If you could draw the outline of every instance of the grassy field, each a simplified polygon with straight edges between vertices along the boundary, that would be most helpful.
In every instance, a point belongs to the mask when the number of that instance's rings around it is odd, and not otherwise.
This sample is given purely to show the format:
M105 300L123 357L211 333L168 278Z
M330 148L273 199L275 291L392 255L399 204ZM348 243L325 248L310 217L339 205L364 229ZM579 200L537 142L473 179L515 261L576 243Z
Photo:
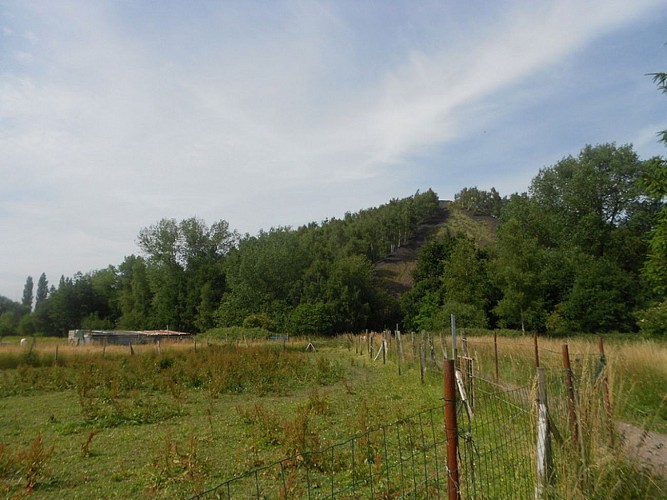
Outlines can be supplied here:
M47 341L38 343L32 351L16 346L3 346L0 356L0 492L7 496L30 491L35 498L60 496L70 498L185 497L246 470L295 452L304 445L314 449L341 441L370 427L439 403L441 393L439 373L431 373L423 387L415 377L399 377L389 364L382 368L365 355L356 354L346 341L315 341L317 352L305 352L306 342L291 341L284 353L280 344L265 346L200 346L195 353L192 345L169 348L135 347L133 356L127 348L107 348L103 358L101 348L71 347ZM58 344L58 362L54 357Z
M39 339L34 346L19 346L17 338L0 347L0 495L9 498L31 494L32 498L185 498L253 468L289 456L334 445L353 436L442 403L442 375L431 366L421 384L418 359L414 357L409 335L404 337L404 357L399 364L395 340L385 365L381 356L371 359L366 342L350 337L314 340L317 352L306 352L306 341L222 345L200 341L198 345L144 346L124 347L71 347L59 340ZM614 417L659 430L667 429L664 398L667 385L667 348L664 343L614 339L605 342ZM534 351L530 337L498 338L500 378L509 384L532 387L534 375ZM597 343L586 339L568 340L577 381L582 381L597 359ZM492 378L495 370L493 337L482 335L468 338L469 353L476 358L480 372ZM562 372L560 351L564 340L539 339L541 362L557 385ZM438 335L434 345L439 360L442 355ZM637 491L648 491L642 483Z

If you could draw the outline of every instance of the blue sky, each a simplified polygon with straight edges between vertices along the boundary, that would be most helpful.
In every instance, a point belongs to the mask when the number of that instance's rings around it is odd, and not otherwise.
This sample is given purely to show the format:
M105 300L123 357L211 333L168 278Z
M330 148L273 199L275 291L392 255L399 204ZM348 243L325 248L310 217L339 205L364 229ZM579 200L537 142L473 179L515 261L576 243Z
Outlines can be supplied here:
M430 188L449 200L463 187L496 188L503 195L525 191L538 171L592 143L632 143L642 158L666 154L655 133L667 127L667 97L659 93L647 73L667 70L667 6L663 0L496 1L225 1L0 1L0 294L18 300L28 274L36 280L43 271L52 285L64 276L120 264L125 256L139 252L135 239L140 229L165 218L199 217L210 224L222 218L242 233L279 226L298 226L374 206Z

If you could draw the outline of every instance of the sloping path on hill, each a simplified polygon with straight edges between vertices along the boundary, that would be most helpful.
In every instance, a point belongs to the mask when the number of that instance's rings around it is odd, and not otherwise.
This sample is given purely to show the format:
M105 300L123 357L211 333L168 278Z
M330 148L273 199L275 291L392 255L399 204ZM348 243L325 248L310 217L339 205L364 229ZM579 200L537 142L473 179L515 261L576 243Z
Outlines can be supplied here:
M449 212L446 201L440 201L438 210L431 216L420 223L417 228L416 233L407 243L397 248L393 253L377 263L375 269L378 276L385 279L388 290L394 295L399 296L413 287L414 283L412 273L416 265L418 250L438 228L446 222L449 216Z

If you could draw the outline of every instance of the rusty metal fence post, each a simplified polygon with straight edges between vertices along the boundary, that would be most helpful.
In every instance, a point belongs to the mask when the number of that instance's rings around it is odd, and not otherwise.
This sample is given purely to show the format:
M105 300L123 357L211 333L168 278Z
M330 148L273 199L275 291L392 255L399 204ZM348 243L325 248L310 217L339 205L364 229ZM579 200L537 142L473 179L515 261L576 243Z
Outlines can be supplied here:
M460 497L459 489L460 485L459 478L458 463L457 459L458 455L458 433L456 409L456 388L455 361L452 359L444 361L444 370L445 427L447 443L448 495L448 500L458 500Z

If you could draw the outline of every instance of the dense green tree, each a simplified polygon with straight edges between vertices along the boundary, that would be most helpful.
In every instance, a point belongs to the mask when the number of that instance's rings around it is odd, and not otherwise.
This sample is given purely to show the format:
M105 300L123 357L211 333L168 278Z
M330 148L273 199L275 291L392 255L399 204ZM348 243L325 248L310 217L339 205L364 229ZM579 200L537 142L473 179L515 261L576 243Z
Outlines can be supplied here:
M644 234L654 222L660 205L644 196L642 180L650 168L651 161L641 161L629 145L604 144L596 146L586 146L577 157L568 156L552 167L542 169L531 184L529 194L511 197L503 211L498 238L498 256L495 275L503 296L494 310L507 326L522 324L530 328L609 330L615 321L618 328L633 328L633 312L643 301L640 271L646 250ZM598 311L587 310L598 300L600 305ZM610 297L615 297L617 302L613 305Z
M50 306L48 281L44 272L42 273L38 280L35 298L35 304L33 314L35 333L38 334L53 334L54 330L50 316ZM55 291L54 287L51 292Z
M603 144L596 146L586 145L577 157L568 156L552 167L541 170L531 183L530 194L547 217L552 237L558 246L572 245L591 255L602 256L608 253L613 242L612 235L616 229L629 223L636 205L642 194L642 178L646 175L647 163L641 161L630 145Z
M651 233L649 245L649 253L644 268L644 273L658 296L663 300L667 295L667 206L664 206L659 213L657 222ZM653 158L650 164L644 180L644 185L647 193L652 199L662 201L667 195L667 162L661 158ZM658 87L662 92L667 94L667 73L660 72L651 74ZM659 140L667 146L667 129L658 133Z
M490 191L481 190L476 187L469 188L465 187L459 193L455 194L454 201L463 208L470 211L475 215L483 215L499 217L503 206L503 199L493 186Z
M33 292L33 286L34 286L32 277L28 276L25 283L22 298L22 304L27 310L29 313L32 309L33 299L34 299Z
M28 314L23 316L20 320L18 326L18 334L24 337L31 336L35 335L37 332L35 319L33 315Z
M547 314L545 307L546 284L542 272L545 267L545 250L540 246L538 238L525 231L520 222L515 219L510 219L501 226L498 236L498 254L495 263L494 277L497 285L503 294L494 311L500 319L500 325L507 327L520 327L523 331L527 328L540 329L544 326ZM516 200L523 204L526 200L517 197Z
M25 306L6 297L0 295L0 336L16 335L20 320L29 312Z
M652 73L648 76L652 76L654 81L661 92L667 94L667 73L663 72L658 72L656 73ZM659 139L663 143L667 144L667 130L663 130L658 133Z
M45 273L42 273L39 278L38 281L35 298L35 311L39 307L41 303L47 299L49 289L48 288L48 282Z
M148 281L146 261L141 257L132 255L125 258L124 262L119 266L118 281L118 292L117 297L120 315L117 326L124 329L144 329L150 326L152 295Z
M17 315L13 312L8 311L0 314L0 337L7 336L15 335L17 330Z
M446 263L450 257L456 244L455 238L448 234L443 239L434 239L425 243L418 251L416 266L412 273L415 286L401 297L401 309L403 313L403 324L405 329L416 329L431 328L431 319L437 312L443 301L441 280Z
M148 279L151 298L151 316L145 322L152 328L166 328L193 331L212 323L213 308L210 303L219 301L224 291L225 276L220 261L238 242L238 234L230 230L227 221L219 221L209 227L198 218L190 218L178 222L173 219L163 219L156 224L140 231L138 242L140 247L147 257L146 275Z
M335 329L339 332L357 332L366 328L371 315L371 308L373 303L372 276L372 264L365 256L357 256L341 257L332 264L330 276L327 285L326 301L331 307L336 318Z
M594 332L625 331L631 331L635 328L634 309L639 291L639 284L630 273L625 272L608 259L585 255L581 255L577 262L574 282L565 299L559 304L558 313L564 321L565 329L569 331Z
M300 304L292 311L290 319L290 333L298 334L329 334L333 332L335 321L335 315L330 305L321 302L317 303L304 303Z
M487 305L490 285L486 267L486 258L469 238L459 237L445 266L441 279L445 303L452 302L467 304L483 312L485 311Z

